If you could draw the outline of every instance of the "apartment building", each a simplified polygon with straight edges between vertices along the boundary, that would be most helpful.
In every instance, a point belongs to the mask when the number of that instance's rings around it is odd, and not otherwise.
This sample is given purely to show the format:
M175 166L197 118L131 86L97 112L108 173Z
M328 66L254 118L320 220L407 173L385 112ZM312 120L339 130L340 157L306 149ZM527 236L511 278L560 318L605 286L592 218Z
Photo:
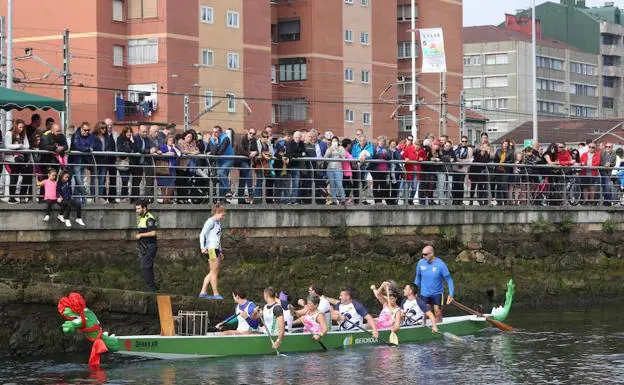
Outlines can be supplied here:
M541 32L544 37L555 39L568 44L584 52L600 55L602 66L601 72L602 110L600 117L605 118L620 116L624 116L624 71L621 67L624 63L624 25L621 15L623 10L618 8L613 1L605 2L603 6L595 7L587 7L585 0L560 0L559 3L553 2L546 2L536 6L536 18L541 22ZM517 13L517 17L530 17L530 10L522 10Z
M466 106L487 117L486 130L491 137L498 138L526 121L532 120L532 45L530 35L510 29L493 26L464 27L464 77L463 84ZM547 39L538 39L537 50L537 109L541 119L547 118L576 117L593 118L601 116L602 111L601 64L599 55L583 52L563 43Z
M378 96L390 85L396 82L397 65L394 44L396 40L396 29L387 27L395 24L396 0L373 1L369 0L339 0L323 1L301 0L271 1L272 69L273 121L279 129L304 129L315 128L320 131L331 130L335 135L351 137L359 127L370 136L385 135L396 137L397 127L391 116L395 106L381 101Z
M460 120L459 107L462 88L463 71L462 60L462 33L463 15L462 0L419 0L416 4L416 28L442 28L443 32L447 67L446 79L447 123L447 133L454 140L458 139L460 131L459 124ZM411 113L408 107L411 103L411 35L410 31L411 17L411 0L397 0L397 46L398 68L398 95L400 104L404 106L397 111L397 118L400 134L405 137L412 131L412 122ZM441 78L439 74L421 74L422 60L418 54L420 50L417 44L418 56L417 62L416 91L418 100L417 121L419 137L429 133L436 135L444 134L441 122Z

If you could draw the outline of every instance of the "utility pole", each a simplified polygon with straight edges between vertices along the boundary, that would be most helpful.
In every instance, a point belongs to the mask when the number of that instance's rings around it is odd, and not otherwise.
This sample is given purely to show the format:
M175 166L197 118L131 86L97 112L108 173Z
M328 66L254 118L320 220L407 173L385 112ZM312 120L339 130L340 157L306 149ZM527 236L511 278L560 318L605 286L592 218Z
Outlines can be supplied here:
M411 104L410 102L411 120L412 124L411 129L413 138L416 139L418 135L417 121L416 94L417 87L416 78L416 54L417 56L416 47L416 0L411 0L411 79L412 83L411 92Z
M189 125L190 118L189 109L190 99L188 94L184 94L184 109L183 107L184 114L184 130L185 132L189 130L190 128L190 123Z
M537 104L537 92L536 85L537 81L536 68L537 64L536 55L536 15L535 0L532 0L532 55L532 88L533 126L533 140L538 141L538 127Z
M460 136L467 136L467 132L465 126L465 95L463 89L460 93L460 106L459 119ZM469 138L470 142L473 138Z
M66 134L67 129L71 123L70 91L70 82L71 78L70 69L69 36L69 29L65 29L63 36L63 94L65 105L65 111L61 115L62 120L63 124L63 132Z
M0 16L0 87L6 87L6 81L5 52L5 20L4 16ZM4 110L0 110L0 133L3 139L6 130L6 113Z
M439 123L439 135L447 135L447 124L448 120L447 118L448 98L446 86L446 73L441 71L440 76L440 111L439 118L440 116Z
M9 90L13 88L13 0L7 0L7 41L7 51L6 60L7 64L6 69L6 86ZM7 110L6 117L6 123L9 128L12 124L12 112Z

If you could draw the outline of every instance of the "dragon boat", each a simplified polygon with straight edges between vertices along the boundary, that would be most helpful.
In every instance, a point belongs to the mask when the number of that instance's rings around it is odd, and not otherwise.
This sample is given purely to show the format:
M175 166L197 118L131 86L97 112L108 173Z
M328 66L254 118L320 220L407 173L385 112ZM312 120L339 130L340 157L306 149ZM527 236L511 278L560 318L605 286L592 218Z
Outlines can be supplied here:
M242 335L224 335L208 332L195 335L177 335L166 335L106 336L114 339L108 351L125 355L157 359L184 359L277 354L276 350L272 348L270 339L264 334ZM511 308L514 292L514 284L511 279L507 285L506 300L504 306L495 307L490 314L447 317L438 325L439 334L434 334L428 325L405 326L396 333L401 344L406 343L421 343L443 338L441 334L450 333L459 336L473 335L491 326L486 317L503 322L507 317ZM390 330L380 330L378 339L372 337L372 334L361 330L349 331L332 330L322 338L322 345L313 339L310 333L286 333L279 349L279 353L295 353L318 352L328 349L338 349L352 346L377 344L389 340Z

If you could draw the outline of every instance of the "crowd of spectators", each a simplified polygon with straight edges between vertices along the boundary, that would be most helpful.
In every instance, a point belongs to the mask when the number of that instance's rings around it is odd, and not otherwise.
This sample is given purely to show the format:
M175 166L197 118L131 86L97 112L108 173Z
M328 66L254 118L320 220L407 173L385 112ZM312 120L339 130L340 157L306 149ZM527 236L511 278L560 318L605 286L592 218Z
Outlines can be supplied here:
M275 135L270 124L261 130L252 127L237 137L233 130L215 126L208 133L191 130L179 132L175 126L141 125L136 132L128 125L117 133L111 119L67 127L67 137L62 132L60 125L50 118L42 126L40 116L34 113L29 124L17 118L4 136L3 168L8 175L8 203L20 203L43 198L44 192L35 188L55 169L58 178L64 175L71 180L71 207L79 208L86 203L131 203L141 198L154 199L163 204L215 202L246 204L266 203L347 205L352 204L463 205L578 204L619 204L624 178L622 148L615 150L610 143L588 141L570 149L563 143L552 143L545 149L535 142L519 150L512 141L506 140L494 151L485 132L477 145L470 145L466 136L455 144L446 136L426 135L421 141L410 136L402 140L390 139L383 136L370 139L359 129L353 138L339 138L329 131L321 135L315 129ZM34 153L19 150L46 150Z

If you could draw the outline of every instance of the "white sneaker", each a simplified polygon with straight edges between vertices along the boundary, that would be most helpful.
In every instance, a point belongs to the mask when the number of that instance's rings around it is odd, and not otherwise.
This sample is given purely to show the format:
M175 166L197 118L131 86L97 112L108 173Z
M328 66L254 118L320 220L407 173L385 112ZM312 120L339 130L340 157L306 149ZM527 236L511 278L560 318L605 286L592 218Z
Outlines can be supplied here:
M57 217L57 219L61 222L65 222L65 219L63 215L61 214L60 213Z
M45 215L43 219L44 222L48 222L50 218L50 217L49 215Z
M81 226L85 226L85 225L84 221L80 218L78 218L74 221Z
M66 227L70 227L72 226L71 223L70 219L66 219L65 222Z

